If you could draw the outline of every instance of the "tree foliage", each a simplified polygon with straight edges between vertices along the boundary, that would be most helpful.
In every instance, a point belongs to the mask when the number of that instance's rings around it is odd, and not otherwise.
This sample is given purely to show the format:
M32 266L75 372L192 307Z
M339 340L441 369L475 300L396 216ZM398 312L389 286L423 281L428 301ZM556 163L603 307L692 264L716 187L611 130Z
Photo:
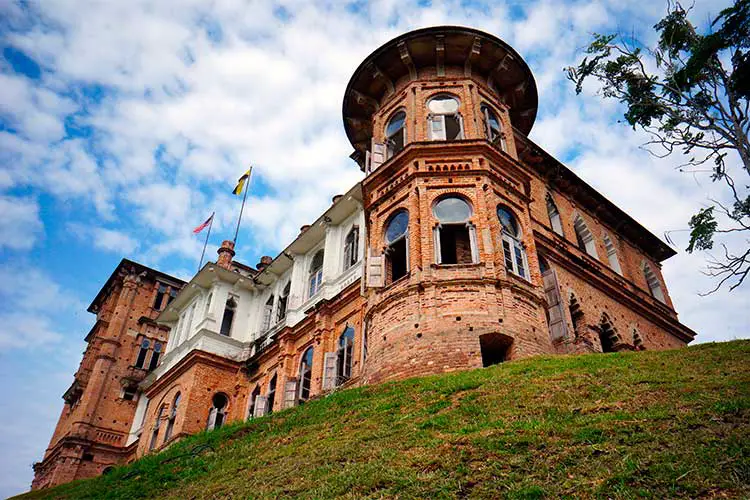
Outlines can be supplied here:
M600 83L602 97L615 99L625 105L625 119L635 129L644 129L650 136L647 146L652 154L664 158L677 150L688 158L679 168L685 172L710 172L712 181L724 183L729 201L722 203L716 199L689 220L690 239L687 251L712 250L715 237L723 233L742 233L750 248L750 153L748 106L750 95L750 0L736 0L733 6L720 12L706 34L700 32L688 17L690 11L677 3L669 3L667 15L654 26L658 36L656 47L649 48L630 37L619 34L595 34L586 51L587 55L578 66L567 68L568 77L574 84L579 95L586 80L595 79ZM716 290L726 283L731 290L741 285L750 272L750 249L735 255L722 244L722 256L709 258L708 274L717 278Z

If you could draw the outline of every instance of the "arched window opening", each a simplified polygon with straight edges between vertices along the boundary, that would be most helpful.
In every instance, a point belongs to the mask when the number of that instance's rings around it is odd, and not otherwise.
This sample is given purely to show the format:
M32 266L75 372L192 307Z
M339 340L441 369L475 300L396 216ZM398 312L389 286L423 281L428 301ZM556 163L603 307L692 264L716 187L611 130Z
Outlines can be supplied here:
M639 332L636 328L633 328L632 333L633 346L635 350L645 350L645 346L644 346L642 338Z
M500 145L503 151L507 151L507 146L501 123L495 112L487 104L482 104L481 109L483 115L485 132L486 136L490 142Z
M558 209L551 195L552 194L547 193L546 198L546 205L551 226L554 232L561 236L564 235L562 226L561 219Z
M171 439L173 432L180 401L181 397L181 393L179 392L175 395L170 411L169 416L165 433L164 441L165 443Z
M622 272L614 243L610 238L609 235L605 234L603 240L607 254L608 259L610 267L616 272L622 276Z
M107 475L111 473L114 469L114 467L112 466L106 466L102 471L102 475Z
M407 275L409 267L408 262L408 231L409 215L406 210L401 209L391 216L386 225L385 234L385 240L387 247L385 252L386 260L386 283L391 283Z
M501 333L490 333L479 336L483 367L486 367L501 363L509 359L513 338Z
M429 139L434 140L438 140L449 141L463 139L463 123L462 118L459 112L459 101L454 97L447 95L440 95L431 99L427 104L428 112Z
M285 319L287 311L289 294L290 294L290 282L287 282L279 298L279 302L277 312L277 322Z
M387 125L385 130L386 140L386 158L390 158L402 150L405 146L406 141L405 128L406 115L404 111L399 111L392 116Z
M313 347L309 347L302 356L300 364L299 375L299 395L298 399L305 402L310 397L312 374L313 353L314 353Z
M355 265L359 260L358 248L359 238L359 227L356 225L351 228L345 239L344 250L344 271Z
M324 251L321 248L314 256L312 260L309 272L309 297L311 298L317 294L320 290L323 274Z
M149 445L149 451L155 449L158 441L158 436L161 423L164 416L165 408L166 405L162 405L158 411L151 438Z
M170 288L168 302L167 300L167 305L171 304L173 300L175 300L177 296L178 292L178 290L174 288Z
M269 383L267 397L267 408L266 412L269 414L273 412L274 407L276 390L277 384L277 374L274 374Z
M220 330L220 334L225 336L230 337L236 310L237 306L237 303L234 297L230 297L226 302L221 326Z
M337 353L336 372L337 377L336 382L337 386L349 379L351 376L353 350L354 336L355 331L351 326L347 326L344 331L339 337Z
M157 341L154 344L153 352L150 361L148 370L152 370L157 367L161 352L162 348L162 343Z
M500 205L497 208L497 215L502 227L502 241L504 258L506 270L528 280L528 273L527 260L525 250L521 241L521 230L516 218L508 207Z
M435 259L438 264L469 264L477 261L475 227L468 221L472 214L472 209L468 202L457 196L447 196L438 200L433 207L433 213L439 224L434 228Z
M264 332L270 328L272 324L273 311L275 298L274 295L271 295L266 302L264 306L263 313L263 321L261 331Z
M154 301L153 308L156 310L161 310L163 301L165 296L167 292L167 287L162 284L158 284L157 291Z
M259 385L256 385L250 396L250 403L248 413L248 419L253 418L255 414L256 404L257 399L260 394L261 390Z
M573 326L574 333L576 337L580 337L584 333L582 329L584 325L584 313L582 308L576 296L571 292L569 299L569 311L571 319Z
M655 298L665 304L665 297L663 293L659 279L648 264L644 262L643 266L643 270L646 281L651 294Z
M209 413L209 417L207 429L210 430L219 428L225 423L227 407L229 401L227 396L222 393L215 393L212 399L212 406Z
M144 338L141 343L135 364L135 368L143 369L145 366L146 358L148 354L150 345L150 341L148 339Z
M575 230L578 247L589 255L598 259L598 255L594 238L582 217L580 215L576 215L574 222L574 230Z
M615 352L618 350L620 341L616 331L611 322L608 316L604 313L601 318L599 326L599 336L602 352L606 353L611 352Z

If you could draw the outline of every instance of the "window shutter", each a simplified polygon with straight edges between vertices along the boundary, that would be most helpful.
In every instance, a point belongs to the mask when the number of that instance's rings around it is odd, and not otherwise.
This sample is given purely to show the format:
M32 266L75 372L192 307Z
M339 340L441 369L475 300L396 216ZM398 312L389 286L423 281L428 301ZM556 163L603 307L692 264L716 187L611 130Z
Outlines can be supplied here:
M263 416L267 414L267 397L258 395L255 399L255 404L253 417L255 418Z
M386 151L385 144L375 142L373 138L370 159L370 171L375 171L385 161L385 157Z
M434 261L437 265L442 263L442 257L440 239L440 227L438 224L433 230L434 252Z
M284 408L290 408L295 406L297 397L297 379L292 379L287 381L285 385L284 402Z
M369 255L367 261L367 286L373 288L379 288L384 286L384 259L383 255L376 255L378 256Z
M337 352L330 352L324 354L323 390L326 391L334 389L336 386L336 370Z
M472 224L468 224L471 248L472 259L472 263L479 263L479 253L477 237L476 232L476 227Z
M550 269L542 275L545 293L547 300L547 308L549 316L549 324L550 336L553 341L563 338L567 336L567 326L563 312L563 305L560 297L558 281L554 269Z
M217 409L212 407L209 413L209 415L207 427L208 430L211 430L215 428L216 419L217 415Z
M464 123L463 118L461 114L456 114L459 123L460 129L460 133L458 139L462 140L463 139L465 138L465 134Z
M446 140L446 134L444 122L444 117L441 115L432 115L428 117L429 132L429 136L431 140Z

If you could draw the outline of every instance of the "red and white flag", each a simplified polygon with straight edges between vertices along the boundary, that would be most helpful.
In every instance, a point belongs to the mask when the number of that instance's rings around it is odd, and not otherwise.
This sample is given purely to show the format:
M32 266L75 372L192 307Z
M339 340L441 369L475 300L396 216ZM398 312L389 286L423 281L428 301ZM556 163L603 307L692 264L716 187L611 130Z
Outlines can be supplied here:
M214 215L212 212L212 214L206 221L195 228L193 229L193 233L196 234L200 233L201 231L211 224Z

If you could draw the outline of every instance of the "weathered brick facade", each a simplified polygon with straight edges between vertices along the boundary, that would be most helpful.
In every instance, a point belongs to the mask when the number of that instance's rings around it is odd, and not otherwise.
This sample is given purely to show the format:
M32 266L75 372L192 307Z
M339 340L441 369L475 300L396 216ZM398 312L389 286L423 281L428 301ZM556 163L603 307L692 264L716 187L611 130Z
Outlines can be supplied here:
M675 252L526 137L536 115L537 96L533 77L521 57L499 39L471 29L444 27L409 32L378 49L358 67L347 88L343 108L346 132L356 150L352 156L366 173L362 182L340 197L275 258L263 257L256 270L233 261L235 244L225 240L216 263L208 263L158 317L160 336L173 331L161 364L140 383L142 393L137 411L130 402L123 414L98 397L88 400L88 413L123 423L116 427L119 454L102 458L99 468L77 465L60 480L52 480L52 457L69 431L71 419L64 413L34 485L38 487L98 473L104 464L128 460L162 448L184 436L234 420L243 420L292 406L340 387L478 367L535 355L681 347L691 341L695 334L679 322L660 272L660 262ZM96 363L115 366L123 335L102 336L101 344L114 352L96 357ZM132 445L121 448L129 428ZM94 363L88 352L81 367ZM115 368L108 380L124 376Z

